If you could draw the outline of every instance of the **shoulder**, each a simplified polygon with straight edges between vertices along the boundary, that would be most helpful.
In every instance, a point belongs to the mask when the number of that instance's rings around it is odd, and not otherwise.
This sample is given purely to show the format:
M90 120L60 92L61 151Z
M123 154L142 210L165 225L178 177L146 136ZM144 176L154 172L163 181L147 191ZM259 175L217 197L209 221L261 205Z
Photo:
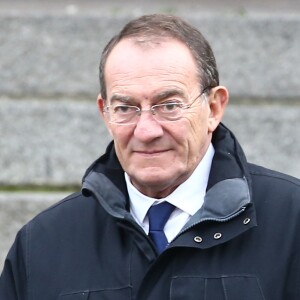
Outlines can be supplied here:
M259 182L268 183L272 185L275 184L292 187L296 189L300 189L300 179L294 177L289 175L260 166L253 164L248 163L249 171L249 172L252 178L255 182Z
M253 164L249 164L249 171L251 178L251 184L252 196L253 200L258 206L263 207L270 211L270 209L273 211L277 209L281 213L289 211L292 214L299 213L299 219L300 217L300 180L294 177L275 171L259 166Z
M100 236L99 229L104 227L102 224L106 223L107 217L98 201L93 197L88 197L84 196L80 193L76 193L69 196L48 208L37 215L30 221L22 227L17 236L16 243L17 248L25 253L31 265L35 260L33 257L42 256L43 251L47 248L47 253L50 253L54 258L57 251L68 251L73 247L80 249L84 245L89 241L93 242L93 236Z
M33 222L44 218L50 218L51 216L55 217L54 216L58 217L67 213L73 213L77 211L82 211L82 209L92 204L92 198L87 197L83 196L81 192L77 192L68 196L41 212L32 220Z
M91 216L95 215L95 212L98 211L100 206L95 198L83 196L81 192L79 192L70 195L46 209L38 214L30 221L23 227L23 231L28 232L32 234L40 234L41 231L49 233L53 232L62 233L72 228L74 229L80 224L85 226L86 220L93 220Z

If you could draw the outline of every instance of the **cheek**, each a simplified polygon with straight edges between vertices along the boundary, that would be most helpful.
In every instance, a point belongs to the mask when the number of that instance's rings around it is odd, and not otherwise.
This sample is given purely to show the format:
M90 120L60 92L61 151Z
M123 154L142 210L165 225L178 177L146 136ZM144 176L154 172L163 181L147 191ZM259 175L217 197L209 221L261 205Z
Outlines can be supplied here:
M190 125L191 131L194 135L194 136L200 138L198 137L205 136L207 133L208 135L209 119L209 111L207 107L206 106L200 109L202 110L196 114L196 112L190 120Z
M194 153L193 147L195 147L195 141L196 137L194 133L194 129L191 126L191 124L189 120L181 120L184 122L182 122L170 130L169 131L168 133L171 138L174 148L177 150L173 152L173 157L171 163L179 162L179 161L185 165L186 167L186 165L190 159L193 151Z
M191 142L196 141L204 137L208 132L208 126L209 120L207 114L201 113L202 114L191 113L185 120L185 128L182 128L182 131L184 131L186 136L186 138L191 140Z
M121 126L115 127L111 126L111 130L110 131L114 141L116 151L119 158L123 156L123 157L126 156L126 150L128 150L129 146L130 139L132 135L133 130L130 128L126 126Z
M190 158L194 159L195 157L198 161L198 156L201 155L203 148L205 148L209 142L210 140L210 136L208 128L208 117L202 115L198 115L193 118L189 123L189 127L186 131L186 137L188 144L189 150L189 154Z

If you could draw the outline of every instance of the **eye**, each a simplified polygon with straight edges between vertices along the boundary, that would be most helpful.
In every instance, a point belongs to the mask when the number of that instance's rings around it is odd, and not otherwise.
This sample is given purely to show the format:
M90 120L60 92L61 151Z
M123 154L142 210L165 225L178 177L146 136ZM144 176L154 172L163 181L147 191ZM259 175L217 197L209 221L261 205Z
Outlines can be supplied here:
M171 102L169 103L165 103L158 106L160 107L158 107L161 112L165 113L169 113L174 112L179 109L182 105L181 103Z
M137 107L133 106L123 105L117 105L113 107L113 111L115 114L119 114L121 115L125 114L129 114L133 113L137 111Z

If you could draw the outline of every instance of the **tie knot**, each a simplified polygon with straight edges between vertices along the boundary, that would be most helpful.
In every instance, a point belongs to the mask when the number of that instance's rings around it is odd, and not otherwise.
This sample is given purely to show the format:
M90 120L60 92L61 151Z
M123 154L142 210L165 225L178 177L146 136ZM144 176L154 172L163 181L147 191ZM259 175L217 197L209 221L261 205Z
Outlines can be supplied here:
M167 202L164 202L159 204L151 206L149 210L148 209L149 226L149 230L152 231L162 231L166 223L169 218L175 207L175 206Z

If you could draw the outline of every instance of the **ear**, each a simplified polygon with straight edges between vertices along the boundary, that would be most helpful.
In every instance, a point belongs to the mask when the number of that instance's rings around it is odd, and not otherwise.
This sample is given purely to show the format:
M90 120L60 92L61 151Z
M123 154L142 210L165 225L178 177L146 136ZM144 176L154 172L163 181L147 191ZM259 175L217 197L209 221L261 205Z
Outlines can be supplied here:
M100 93L97 98L97 103L98 109L107 128L110 134L111 134L110 124L107 116L105 112L104 113L105 101L102 97Z
M208 126L209 132L213 132L221 121L225 111L225 109L228 103L229 99L229 94L227 88L223 86L217 86L210 91L209 98L210 115L209 116L209 124Z

